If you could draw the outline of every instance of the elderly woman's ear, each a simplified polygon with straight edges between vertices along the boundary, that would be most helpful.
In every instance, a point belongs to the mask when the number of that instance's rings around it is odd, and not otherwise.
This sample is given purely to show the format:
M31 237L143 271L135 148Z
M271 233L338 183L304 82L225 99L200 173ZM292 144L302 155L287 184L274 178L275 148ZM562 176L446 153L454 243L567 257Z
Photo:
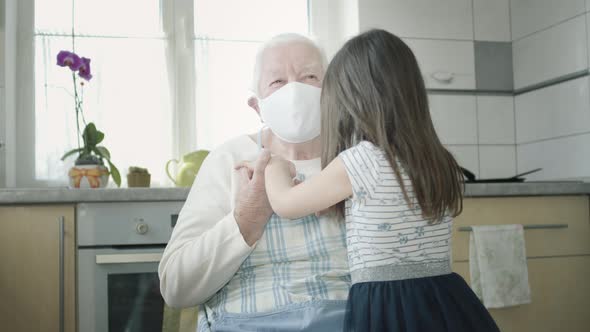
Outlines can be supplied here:
M253 109L259 114L260 114L260 111L258 103L258 98L254 96L252 96L247 100L248 106L249 106Z

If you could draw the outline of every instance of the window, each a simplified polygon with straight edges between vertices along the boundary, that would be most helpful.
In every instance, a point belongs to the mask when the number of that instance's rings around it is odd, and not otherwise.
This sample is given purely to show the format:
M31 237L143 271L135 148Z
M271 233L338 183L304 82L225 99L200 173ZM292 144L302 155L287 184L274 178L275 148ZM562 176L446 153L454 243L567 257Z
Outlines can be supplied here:
M250 91L254 58L259 45L265 40L280 33L289 32L308 34L309 30L308 15L308 2L304 0L255 0L251 1L229 0L195 0L195 46L197 130L197 142L199 147L209 149L238 134L253 132L261 126L259 118L253 110L247 106L246 101L252 95Z
M94 78L84 86L84 112L86 120L94 122L105 135L104 145L111 151L113 161L122 173L123 184L128 166L145 166L152 172L152 186L170 185L164 169L166 161L195 149L211 149L234 136L255 131L260 127L260 119L247 105L255 52L262 41L276 34L286 32L309 33L308 0L129 0L26 0L32 9L24 12L34 13L33 35L34 41L34 103L34 127L28 128L34 138L31 143L32 178L27 184L65 185L67 171L75 158L63 162L59 159L65 151L77 146L71 75L67 69L56 66L56 56L59 50L72 50L72 25L75 32L74 46L77 54L90 58Z
M152 172L154 185L163 184L163 164L172 157L172 125L173 103L171 97L170 71L167 62L167 37L161 24L160 0L74 0L35 0L35 142L35 176L38 181L58 181L64 178L75 157L64 163L59 160L63 153L78 145L72 94L72 78L68 69L56 66L56 55L61 50L72 50L72 23L75 31L75 53L91 59L91 66L94 77L84 87L84 111L86 120L95 122L98 128L105 133L104 145L110 150L114 163L120 170L124 178L126 168L134 164L146 167Z

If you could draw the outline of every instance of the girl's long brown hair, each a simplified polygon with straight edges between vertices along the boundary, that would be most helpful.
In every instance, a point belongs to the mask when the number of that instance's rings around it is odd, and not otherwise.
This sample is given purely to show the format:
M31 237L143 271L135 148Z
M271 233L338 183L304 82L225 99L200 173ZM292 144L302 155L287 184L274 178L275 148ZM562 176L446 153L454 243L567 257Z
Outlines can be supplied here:
M399 38L384 30L370 30L349 40L335 56L331 62L324 78L321 101L322 123L322 166L326 167L341 152L365 139L384 151L408 204L415 204L409 198L401 173L402 168L411 180L414 196L422 210L423 216L432 221L440 221L448 212L454 217L462 212L462 199L461 170L453 157L442 145L435 131L430 115L425 85L416 58L408 46ZM343 205L341 202L336 211L339 215L343 215Z

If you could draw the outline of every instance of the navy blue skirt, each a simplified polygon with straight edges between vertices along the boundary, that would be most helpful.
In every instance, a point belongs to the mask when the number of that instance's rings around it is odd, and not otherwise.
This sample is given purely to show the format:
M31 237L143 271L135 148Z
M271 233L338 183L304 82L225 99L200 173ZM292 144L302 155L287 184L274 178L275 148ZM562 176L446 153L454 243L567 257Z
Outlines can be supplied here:
M344 331L356 331L360 332L371 331L435 332L439 331L466 332L474 332L499 331L492 317L462 277L454 273L438 276L394 281L368 282L354 284L350 291L344 324Z

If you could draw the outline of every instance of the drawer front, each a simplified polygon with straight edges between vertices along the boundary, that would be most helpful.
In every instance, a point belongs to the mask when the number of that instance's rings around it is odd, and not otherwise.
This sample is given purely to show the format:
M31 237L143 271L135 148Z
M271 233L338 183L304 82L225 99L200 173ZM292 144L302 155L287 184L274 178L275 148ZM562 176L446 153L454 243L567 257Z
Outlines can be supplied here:
M548 225L559 224L567 224L568 228L546 229L525 229L525 240L527 257L543 257L573 255L590 254L590 219L588 197L584 196L557 196L553 197L520 197L498 198L469 198L464 200L464 212L454 220L453 233L453 260L458 261L468 260L469 254L469 238L470 232L458 232L459 227L465 226L482 225L519 224L527 225L534 224Z
M475 74L474 43L469 41L430 40L420 39L404 39L414 53L417 59L425 81L426 87L430 89L471 90L475 89Z
M529 280L531 289L532 302L528 304L500 309L490 309L491 314L502 332L552 332L556 331L583 332L587 331L590 324L589 310L590 306L590 284L588 280L590 273L590 256L528 259ZM469 282L469 266L467 262L455 262L452 269Z

